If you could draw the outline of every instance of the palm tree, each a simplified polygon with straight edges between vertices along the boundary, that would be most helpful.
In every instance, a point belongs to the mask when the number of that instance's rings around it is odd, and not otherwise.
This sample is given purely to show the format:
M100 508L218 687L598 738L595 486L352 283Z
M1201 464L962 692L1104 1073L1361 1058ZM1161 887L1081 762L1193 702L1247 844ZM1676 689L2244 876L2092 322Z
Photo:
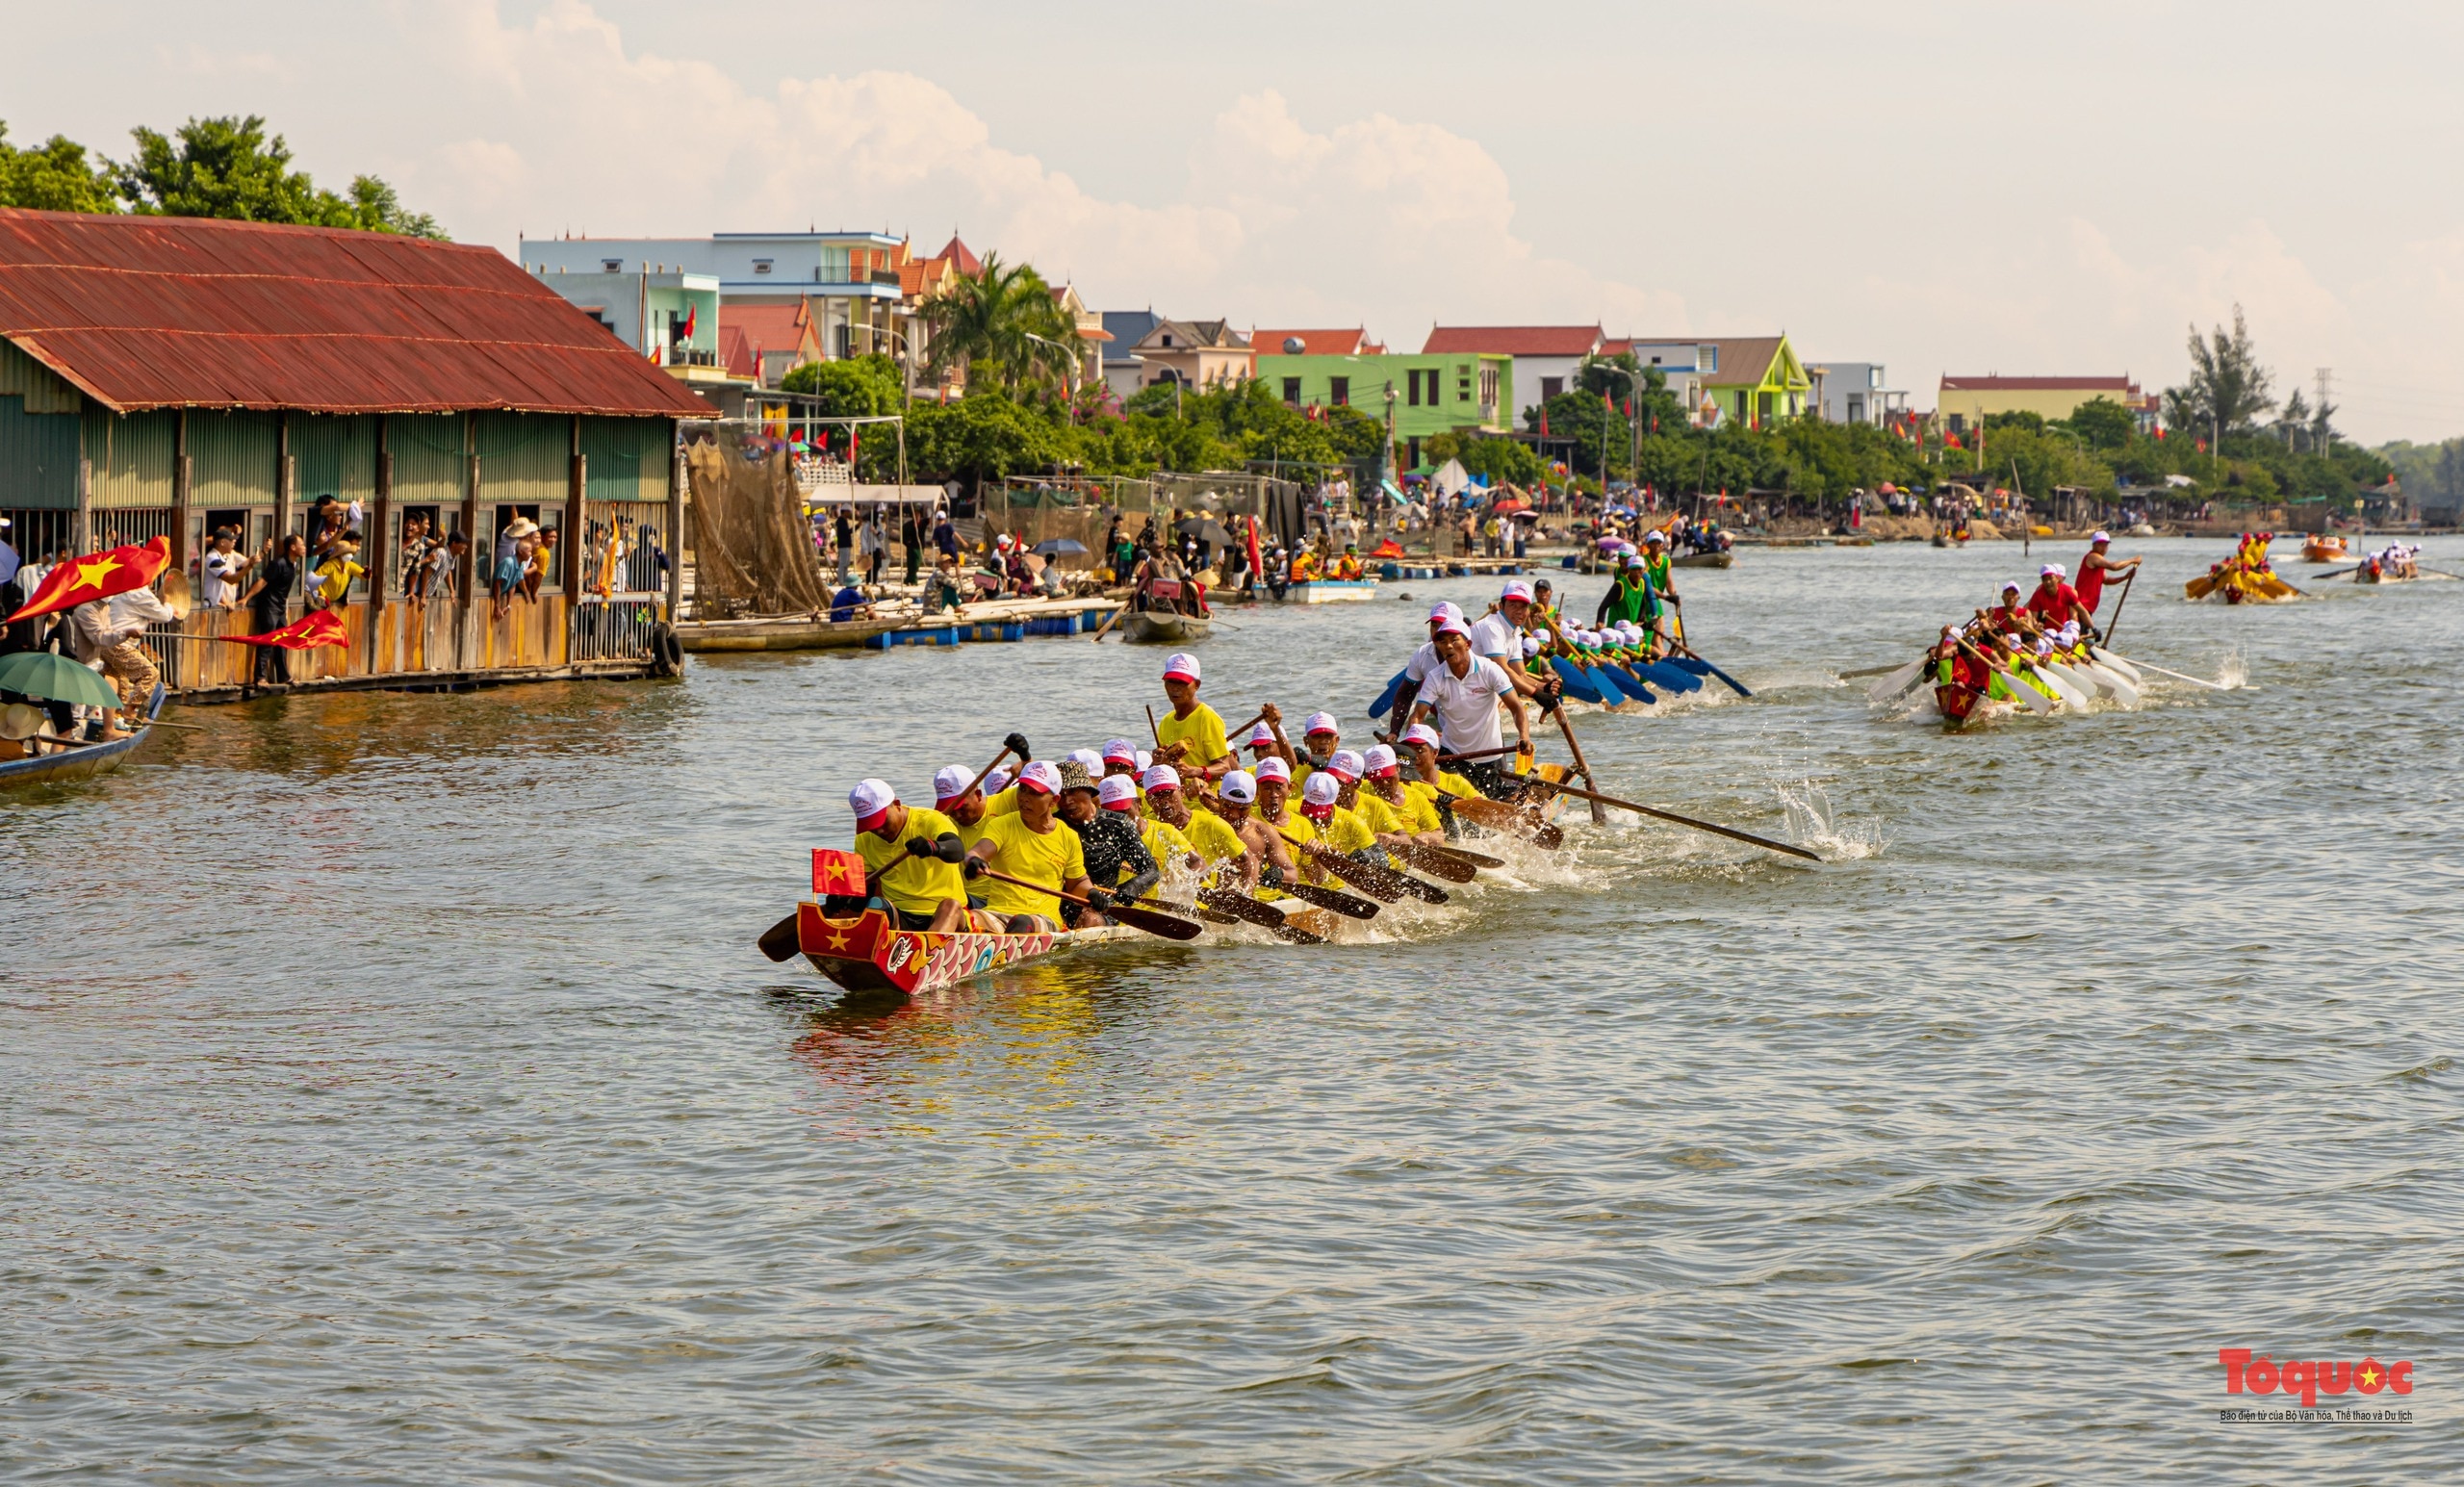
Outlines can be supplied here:
M1022 381L1044 383L1065 379L1083 346L1074 320L1061 309L1047 283L1031 265L1005 266L995 254L986 254L979 274L958 276L950 289L926 306L922 316L932 335L929 364L936 375L961 369L972 383L980 368L994 377L1005 392L1014 393Z

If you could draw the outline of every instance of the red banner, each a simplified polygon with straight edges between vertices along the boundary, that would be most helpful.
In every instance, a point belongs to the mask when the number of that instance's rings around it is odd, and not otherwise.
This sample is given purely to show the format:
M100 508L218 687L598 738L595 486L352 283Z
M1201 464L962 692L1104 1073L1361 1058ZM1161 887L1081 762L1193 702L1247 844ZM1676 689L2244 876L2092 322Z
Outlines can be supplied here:
M334 610L317 610L304 615L300 620L263 634L247 636L224 637L245 644L270 646L297 651L326 647L347 647L348 641L342 616Z
M128 546L63 562L52 570L27 603L7 618L7 623L68 609L80 604L138 589L151 583L168 563L170 551L167 537L158 536L142 547Z
M812 887L815 894L861 895L865 892L866 867L861 855L852 850L833 849L812 849Z

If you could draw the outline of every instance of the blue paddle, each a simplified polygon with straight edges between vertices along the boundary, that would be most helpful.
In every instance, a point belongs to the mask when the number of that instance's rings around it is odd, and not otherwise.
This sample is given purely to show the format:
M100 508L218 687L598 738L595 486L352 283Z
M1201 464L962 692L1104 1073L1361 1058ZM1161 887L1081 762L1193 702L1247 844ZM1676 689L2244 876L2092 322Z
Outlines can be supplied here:
M1398 671L1367 711L1372 718L1384 716L1392 706L1406 678L1405 671Z
M1706 675L1716 677L1739 695L1745 697L1752 697L1752 692L1719 668L1696 656L1672 656L1667 663L1684 670L1698 677Z
M1553 656L1549 658L1552 669L1562 679L1566 693L1581 701L1597 705L1603 704L1604 700L1597 685L1577 666L1566 657Z

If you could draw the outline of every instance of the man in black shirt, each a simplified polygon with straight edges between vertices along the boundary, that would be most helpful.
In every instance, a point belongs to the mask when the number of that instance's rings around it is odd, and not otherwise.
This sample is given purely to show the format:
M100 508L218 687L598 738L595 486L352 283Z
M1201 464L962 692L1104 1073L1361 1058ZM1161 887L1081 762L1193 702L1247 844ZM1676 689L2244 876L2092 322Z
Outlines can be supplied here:
M276 544L269 543L266 554L257 564L254 581L242 599L251 611L252 633L264 634L286 624L287 605L305 554L305 542L298 534L291 534ZM255 657L248 691L264 681L289 685L288 652L279 646L262 645L254 648Z
M1083 764L1070 760L1060 765L1061 786L1058 815L1080 835L1088 880L1126 903L1149 893L1160 877L1160 870L1142 840L1137 826L1128 816L1100 808L1097 784ZM1064 921L1075 929L1082 913L1078 905L1063 903ZM1124 883L1121 877L1124 867L1133 875Z

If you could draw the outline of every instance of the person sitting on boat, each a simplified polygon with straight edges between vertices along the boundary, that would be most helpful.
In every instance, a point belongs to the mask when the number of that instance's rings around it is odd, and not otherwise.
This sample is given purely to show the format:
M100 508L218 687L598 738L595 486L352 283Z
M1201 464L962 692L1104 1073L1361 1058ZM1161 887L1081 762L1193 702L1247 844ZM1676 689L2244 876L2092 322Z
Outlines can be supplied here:
M2063 564L2053 563L2041 567L2038 588L2028 602L2028 609L2037 619L2039 628L2055 628L2075 619L2084 626L2091 626L2092 618L2085 608L2078 591L2066 581L2066 574Z
M975 929L960 866L967 851L953 821L938 810L906 807L886 782L869 778L859 782L847 797L856 818L855 849L865 862L868 906L889 910L902 929L943 933Z
M1338 581L1357 581L1363 577L1364 572L1355 544L1346 543L1342 556L1334 564L1331 577Z
M1229 863L1234 877L1223 885L1246 887L1254 884L1258 859L1237 831L1216 810L1193 810L1177 771L1168 764L1155 764L1142 777L1144 806L1152 821L1171 828L1197 858L1196 871L1217 876Z
M1079 835L1085 875L1093 884L1132 902L1146 895L1160 877L1160 867L1143 843L1134 820L1102 808L1101 787L1084 763L1072 758L1059 769L1062 785L1058 809L1062 820ZM1073 929L1107 921L1073 903L1062 903L1062 919ZM1124 779L1119 782L1134 802L1135 788Z
M1296 864L1282 835L1274 827L1254 813L1263 789L1260 780L1245 771L1233 771L1223 778L1216 794L1204 800L1209 811L1220 820L1243 844L1244 856L1240 865L1241 886L1265 901L1283 896L1277 886L1296 872ZM1184 831L1196 842L1194 812L1193 827Z
M1168 659L1162 681L1173 710L1156 724L1157 757L1173 764L1185 774L1213 780L1236 766L1238 761L1227 743L1222 717L1197 698L1202 677L1197 657L1178 652Z
M1339 750L1326 772L1339 782L1335 802L1340 810L1350 813L1370 833L1375 851L1371 860L1399 869L1404 865L1388 855L1393 848L1409 844L1413 837L1407 819L1382 795L1363 787L1371 771L1370 756L1382 749L1391 762L1392 750L1377 744L1368 756L1349 750Z
M2027 626L2027 609L2021 599L2022 589L2018 582L2013 581L2003 585L1999 605L1982 614L1988 625L1998 633L2020 633Z
M1389 865L1372 831L1356 812L1344 808L1339 803L1343 785L1337 773L1331 769L1314 774L1301 789L1298 814L1311 824L1315 841L1331 850L1378 866Z
M1263 717L1247 736L1245 746L1251 749L1253 764L1269 756L1280 757L1289 765L1297 762L1298 755L1281 730L1279 709L1271 703L1262 706Z
M1295 585L1314 581L1322 577L1320 560L1313 547L1305 545L1292 557L1289 569L1288 582Z
M1014 812L990 817L962 870L970 880L982 883L988 910L1002 920L1005 934L1062 933L1062 891L1085 898L1096 910L1080 914L1081 928L1103 924L1101 910L1112 906L1112 894L1090 880L1080 834L1064 825L1058 814L1063 773L1047 760L1033 760L1020 768ZM987 876L988 869L1024 882L1028 886Z
M2092 617L2100 603L2102 590L2109 577L2119 577L2136 570L2144 560L2137 557L2117 561L2110 554L2111 536L2107 531L2097 530L2092 534L2090 551L2081 561L2079 577L2076 584L2079 605Z
M1614 581L1596 609L1593 627L1597 628L1620 619L1644 623L1656 619L1657 603L1649 576L1647 560L1640 552L1624 557Z
M1325 768L1341 745L1339 722L1331 712L1321 710L1310 714L1303 724L1304 732L1301 755L1296 759L1286 761L1292 765L1294 783L1302 785L1311 773Z
M1363 789L1383 804L1399 822L1399 831L1413 840L1430 844L1442 844L1446 836L1445 820L1437 808L1435 788L1414 789L1421 782L1404 782L1397 749L1381 743L1365 752Z
M1138 756L1140 752L1132 741L1124 737L1116 737L1107 741L1099 752L1099 767L1093 771L1099 779L1126 775L1134 778L1139 772Z
M1201 864L1189 841L1176 827L1147 814L1136 776L1109 774L1096 782L1096 799L1102 813L1119 817L1130 825L1161 874L1184 880Z

